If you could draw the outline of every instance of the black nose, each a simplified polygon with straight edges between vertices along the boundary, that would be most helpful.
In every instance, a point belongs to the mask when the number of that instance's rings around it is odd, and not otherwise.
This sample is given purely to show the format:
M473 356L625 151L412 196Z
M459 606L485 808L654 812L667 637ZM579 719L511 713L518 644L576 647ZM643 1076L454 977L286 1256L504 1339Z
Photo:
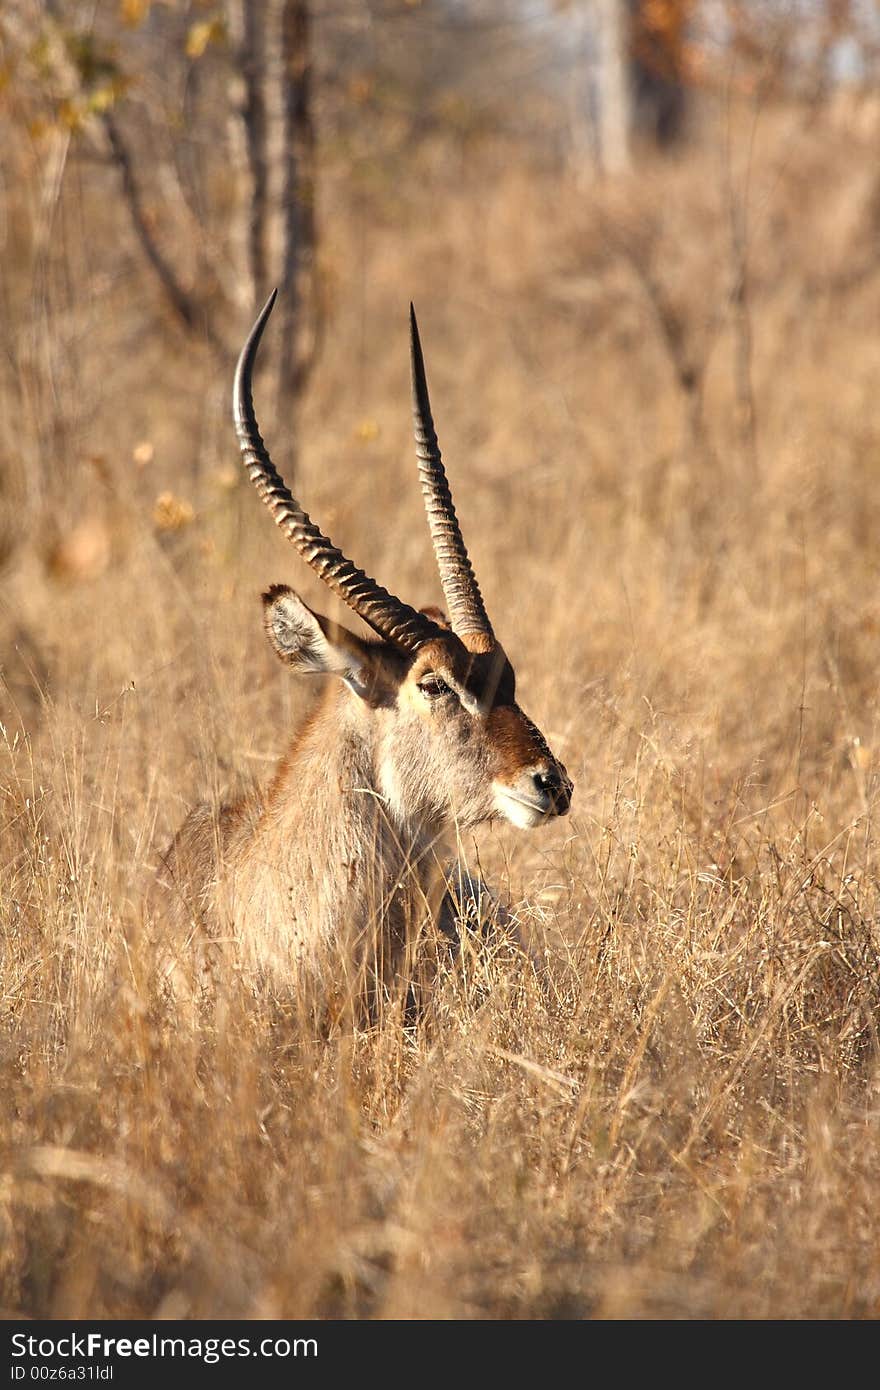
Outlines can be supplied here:
M554 766L545 771L533 773L533 779L536 787L541 795L549 798L553 812L558 815L565 815L569 809L571 797L572 785L564 771L558 767Z

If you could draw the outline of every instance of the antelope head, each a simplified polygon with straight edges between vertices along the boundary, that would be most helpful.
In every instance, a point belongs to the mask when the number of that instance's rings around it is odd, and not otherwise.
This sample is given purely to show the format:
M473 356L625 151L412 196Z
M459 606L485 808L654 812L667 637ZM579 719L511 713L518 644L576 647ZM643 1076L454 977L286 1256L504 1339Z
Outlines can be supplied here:
M367 640L311 610L290 587L275 584L263 597L266 634L279 657L295 671L335 673L373 724L376 787L400 828L419 822L470 828L500 815L522 829L568 813L573 783L540 732L517 705L514 669L492 630L459 527L432 420L424 366L415 315L411 308L411 358L416 451L427 516L449 619L435 609L414 610L356 567L312 522L276 471L259 433L252 400L252 372L260 340L275 301L274 291L249 335L236 368L233 396L235 426L248 475L277 523L315 572L377 635Z

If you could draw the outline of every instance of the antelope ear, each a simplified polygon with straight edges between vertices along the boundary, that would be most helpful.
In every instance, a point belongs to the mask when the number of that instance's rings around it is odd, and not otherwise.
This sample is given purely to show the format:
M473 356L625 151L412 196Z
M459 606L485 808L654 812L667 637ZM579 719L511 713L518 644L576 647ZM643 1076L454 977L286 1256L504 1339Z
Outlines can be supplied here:
M438 626L446 630L451 630L451 625L445 612L435 605L426 605L418 611L429 618Z
M273 585L263 596L265 629L270 642L280 659L298 672L336 674L345 680L359 692L366 663L365 644L355 635L342 626L313 612L292 589L284 585Z

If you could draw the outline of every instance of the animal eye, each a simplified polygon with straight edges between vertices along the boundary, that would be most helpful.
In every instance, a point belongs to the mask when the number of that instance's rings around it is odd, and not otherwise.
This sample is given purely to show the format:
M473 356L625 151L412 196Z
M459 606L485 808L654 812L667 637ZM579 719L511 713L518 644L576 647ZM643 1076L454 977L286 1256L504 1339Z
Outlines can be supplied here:
M431 673L422 678L418 683L418 688L428 699L432 700L453 693L449 685L437 675Z

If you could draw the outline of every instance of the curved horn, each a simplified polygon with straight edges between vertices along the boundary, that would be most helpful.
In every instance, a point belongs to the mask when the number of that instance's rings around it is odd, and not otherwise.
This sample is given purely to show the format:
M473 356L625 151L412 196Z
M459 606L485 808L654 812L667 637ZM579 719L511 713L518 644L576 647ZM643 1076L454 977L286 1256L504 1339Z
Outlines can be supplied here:
M410 304L412 393L416 451L424 501L442 586L453 631L463 639L469 634L478 639L464 644L478 650L485 650L494 645L494 635L459 527L432 419L422 351L414 308Z
M332 589L380 636L407 650L413 650L441 631L436 624L388 592L353 564L314 524L288 489L272 463L259 432L252 401L252 372L261 338L276 299L277 290L272 292L250 333L238 360L233 387L233 417L244 464L255 487L278 525L324 582Z

